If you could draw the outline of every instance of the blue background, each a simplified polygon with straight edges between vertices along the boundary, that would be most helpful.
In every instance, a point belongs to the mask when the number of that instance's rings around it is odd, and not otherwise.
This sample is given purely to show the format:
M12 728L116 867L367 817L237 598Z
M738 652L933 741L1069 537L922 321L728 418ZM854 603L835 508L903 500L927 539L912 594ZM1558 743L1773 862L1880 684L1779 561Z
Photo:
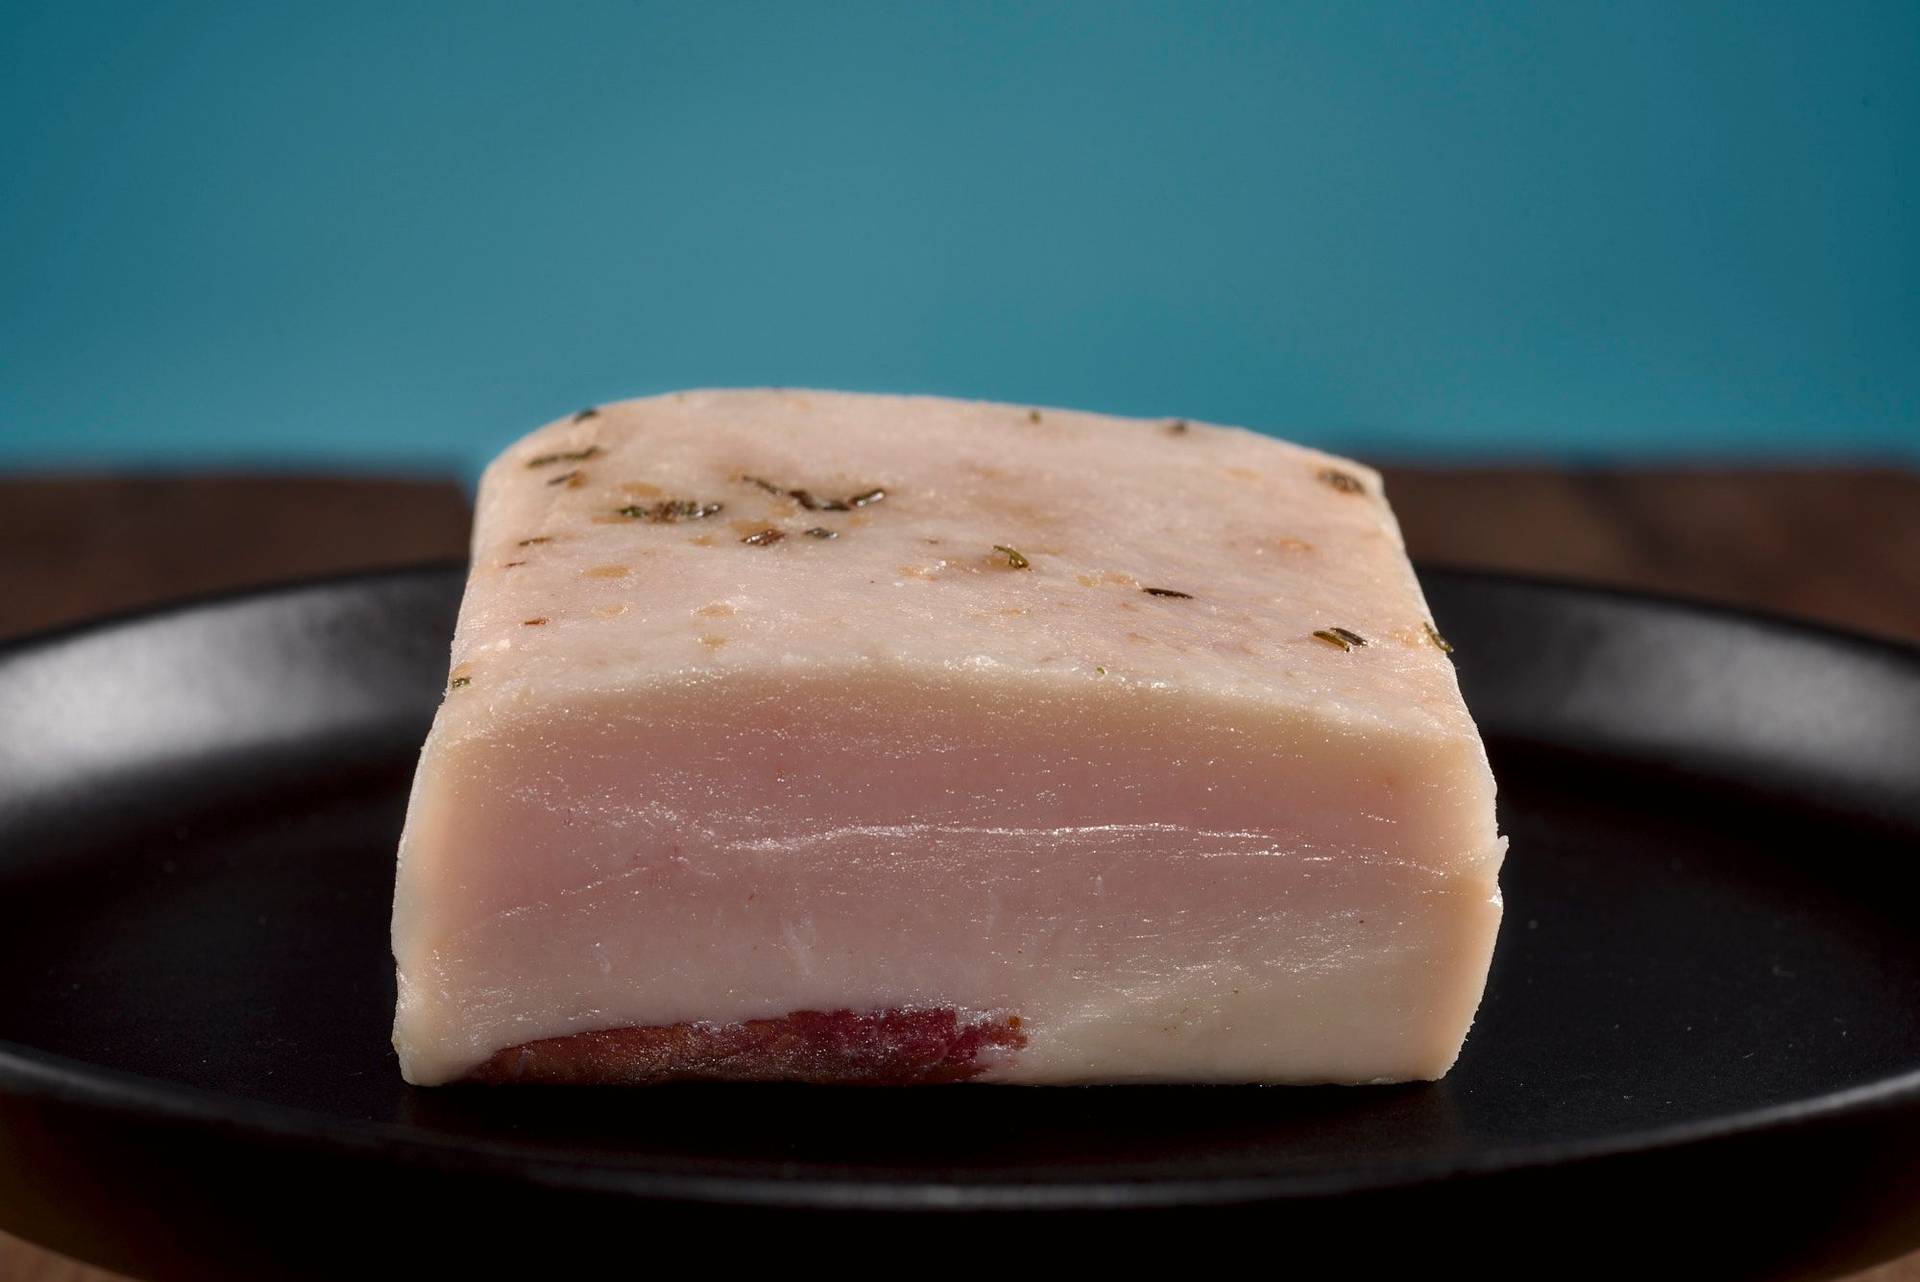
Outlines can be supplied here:
M0 2L0 465L357 461L470 468L518 432L584 402L700 384L787 384L923 391L1239 422L1376 456L1920 455L1920 3L1883 3L864 4Z

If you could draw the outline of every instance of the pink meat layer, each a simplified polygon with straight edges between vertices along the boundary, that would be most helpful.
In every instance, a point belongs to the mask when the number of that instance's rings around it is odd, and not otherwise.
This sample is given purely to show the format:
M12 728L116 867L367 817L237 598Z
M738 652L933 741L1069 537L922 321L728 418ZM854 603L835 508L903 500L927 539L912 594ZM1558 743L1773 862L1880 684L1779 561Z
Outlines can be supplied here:
M650 1084L678 1080L793 1081L823 1084L909 1085L964 1081L983 1072L982 1053L989 1049L1016 1050L1024 1044L1020 1017L964 1018L951 1009L917 1009L873 1013L802 1011L781 1017L724 1024L695 1024L599 1030L536 1041L497 1052L468 1076L482 1083Z

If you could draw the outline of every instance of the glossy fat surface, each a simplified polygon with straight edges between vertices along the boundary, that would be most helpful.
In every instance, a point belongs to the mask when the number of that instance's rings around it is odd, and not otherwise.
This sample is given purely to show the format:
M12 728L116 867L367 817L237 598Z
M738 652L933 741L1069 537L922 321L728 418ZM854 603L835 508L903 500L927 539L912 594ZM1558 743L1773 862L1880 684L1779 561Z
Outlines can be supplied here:
M404 839L394 927L402 990L395 1040L412 1081L459 1077L502 1047L599 1028L775 1018L791 1011L937 1008L1021 1018L1028 1044L988 1065L987 1076L1018 1080L1359 1080L1436 1076L1452 1061L1477 1003L1498 914L1492 780L1373 471L1235 429L928 399L780 392L695 392L628 403L548 426L508 450L486 473L448 695L426 748ZM1348 650L1312 635L1335 626L1368 640Z

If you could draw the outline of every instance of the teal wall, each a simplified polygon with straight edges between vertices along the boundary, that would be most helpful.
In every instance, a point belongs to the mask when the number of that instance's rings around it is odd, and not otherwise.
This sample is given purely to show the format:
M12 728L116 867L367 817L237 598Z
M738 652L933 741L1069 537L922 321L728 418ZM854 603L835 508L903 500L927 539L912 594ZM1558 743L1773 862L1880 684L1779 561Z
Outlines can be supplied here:
M471 466L522 429L583 402L699 384L794 384L933 392L1233 421L1371 454L1572 456L1894 454L1920 459L1920 2L864 4L353 2L282 4L0 0L0 465L294 461Z

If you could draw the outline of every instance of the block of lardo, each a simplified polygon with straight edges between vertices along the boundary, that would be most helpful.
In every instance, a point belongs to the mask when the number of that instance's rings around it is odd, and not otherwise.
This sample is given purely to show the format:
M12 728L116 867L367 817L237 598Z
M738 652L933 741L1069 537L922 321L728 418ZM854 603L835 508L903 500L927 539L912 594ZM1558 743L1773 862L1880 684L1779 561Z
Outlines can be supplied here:
M1364 466L1236 428L948 400L799 391L692 391L582 410L515 443L485 471L446 694L423 749L401 844L392 930L400 992L394 1039L408 1081L653 1082L682 1078L840 1082L1372 1082L1438 1078L1455 1061L1481 995L1501 910L1493 777L1376 475Z

